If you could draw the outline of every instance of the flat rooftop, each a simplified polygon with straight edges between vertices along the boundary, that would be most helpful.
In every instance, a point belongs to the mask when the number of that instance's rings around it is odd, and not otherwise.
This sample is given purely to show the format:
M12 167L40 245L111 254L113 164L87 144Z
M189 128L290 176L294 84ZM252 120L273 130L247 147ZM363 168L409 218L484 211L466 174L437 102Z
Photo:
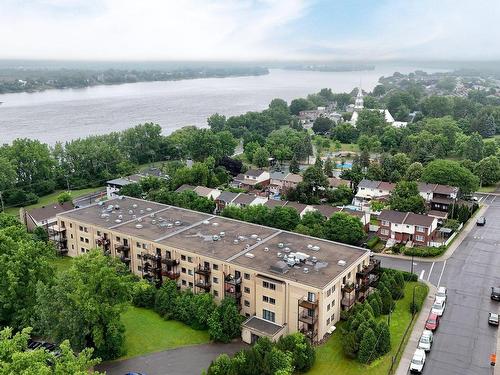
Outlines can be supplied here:
M97 204L59 214L60 219L65 217L75 220L161 244L223 261L251 269L266 276L287 279L322 289L352 264L368 253L365 249L249 223L134 198L124 197L110 200L101 205ZM291 254L299 252L303 261L292 267L286 264L287 259Z

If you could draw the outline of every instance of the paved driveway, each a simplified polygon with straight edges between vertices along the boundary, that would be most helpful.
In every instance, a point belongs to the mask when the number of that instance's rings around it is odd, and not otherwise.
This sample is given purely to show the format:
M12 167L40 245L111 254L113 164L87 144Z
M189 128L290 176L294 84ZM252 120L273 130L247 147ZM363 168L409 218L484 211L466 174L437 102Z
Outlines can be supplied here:
M104 371L109 375L123 375L129 372L139 372L148 375L199 375L203 369L207 369L211 361L224 352L231 355L248 346L241 342L228 344L207 344L185 347L132 358L124 360L105 363L97 367L97 370Z

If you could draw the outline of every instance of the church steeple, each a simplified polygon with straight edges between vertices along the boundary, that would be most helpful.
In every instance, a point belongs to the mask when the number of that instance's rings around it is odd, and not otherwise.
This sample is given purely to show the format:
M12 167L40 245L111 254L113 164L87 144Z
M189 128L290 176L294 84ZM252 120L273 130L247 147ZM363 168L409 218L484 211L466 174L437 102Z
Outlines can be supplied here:
M355 100L354 109L355 110L362 110L364 107L363 92L362 94L361 81L359 86L357 95Z

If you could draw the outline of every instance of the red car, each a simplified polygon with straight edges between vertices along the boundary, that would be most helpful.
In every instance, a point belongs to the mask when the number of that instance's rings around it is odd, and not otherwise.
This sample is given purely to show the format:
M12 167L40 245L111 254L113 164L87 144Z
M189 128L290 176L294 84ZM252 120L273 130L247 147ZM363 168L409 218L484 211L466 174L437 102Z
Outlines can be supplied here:
M438 330L437 329L439 325L439 317L438 315L431 312L428 317L425 324L425 329L432 331Z

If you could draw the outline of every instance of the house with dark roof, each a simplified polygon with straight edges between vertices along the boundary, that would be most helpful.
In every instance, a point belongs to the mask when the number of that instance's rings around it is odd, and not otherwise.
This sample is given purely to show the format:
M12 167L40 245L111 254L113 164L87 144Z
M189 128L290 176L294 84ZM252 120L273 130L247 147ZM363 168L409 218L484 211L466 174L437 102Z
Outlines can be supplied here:
M221 212L224 208L232 203L241 193L236 193L225 191L224 191L215 199L216 209L217 212Z
M258 195L252 194L241 193L230 203L239 207L243 208L251 205L262 204L266 203L268 199L267 197L263 197Z
M380 222L378 233L379 238L386 240L391 239L398 243L406 243L410 241L416 245L425 246L430 246L436 236L437 231L438 219L433 216L411 213L413 212L402 212L391 210L382 210L378 218Z
M64 202L63 204L55 203L37 208L26 210L23 208L20 209L20 218L22 223L26 226L27 230L31 232L38 227L43 227L47 230L57 223L56 215L65 212L74 208L73 202Z
M116 198L119 194L120 189L124 186L134 183L138 183L142 178L151 176L165 179L169 178L168 176L163 174L159 168L150 167L145 169L138 173L124 177L121 177L107 181L106 185L106 191L108 199Z
M270 173L267 171L259 169L251 169L246 172L236 176L231 183L231 186L242 189L249 190L254 189L257 184L265 188L270 182Z

